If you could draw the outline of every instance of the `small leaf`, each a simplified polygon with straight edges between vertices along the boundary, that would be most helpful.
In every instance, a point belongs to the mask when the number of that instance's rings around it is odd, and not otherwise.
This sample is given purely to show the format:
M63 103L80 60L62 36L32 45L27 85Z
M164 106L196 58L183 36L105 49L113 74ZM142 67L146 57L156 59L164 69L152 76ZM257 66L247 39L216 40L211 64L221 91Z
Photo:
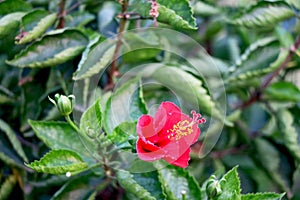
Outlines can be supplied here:
M193 16L193 12L188 0L157 0L158 5L159 3L159 7L158 9L159 15L157 19L160 22L166 23L180 29L197 29L196 24L195 18ZM144 17L150 17L149 12L151 8L151 4L146 0L134 0L131 5L133 6L133 10L137 10L140 15Z
M112 133L113 129L123 122L127 121L128 122L132 122L136 120L143 114L147 113L146 105L145 104L142 95L141 83L138 77L127 82L120 87L116 91L109 99L106 104L103 120L103 125L105 130L108 134Z
M4 133L5 132L13 147L20 157L26 162L28 162L28 160L27 158L20 142L16 136L14 132L11 128L7 123L0 119L0 131L1 129Z
M23 17L25 13L21 12L13 12L15 13L11 13L0 18L0 39L2 39L7 36L13 33L18 30L20 22L19 22L22 17Z
M96 138L98 134L102 133L101 132L102 122L102 116L100 104L100 100L96 100L94 104L87 109L83 114L80 121L80 129L91 138Z
M215 117L220 118L221 116L220 111L217 109L215 104L211 97L208 94L207 90L203 86L202 81L198 79L192 75L178 68L174 67L161 67L155 71L152 75L152 77L164 86L171 90L177 95L181 97L186 101L193 105L194 107L202 109L201 112L204 112L214 116ZM177 81L180 80L180 83ZM165 75L168 74L168 76Z
M30 4L22 0L5 0L0 2L0 16L2 16L10 13L17 12L23 12L30 11L32 8Z
M269 193L258 193L254 194L249 194L241 195L241 200L281 200L283 198L284 194L283 192L283 194Z
M285 5L281 5L269 4L265 6L263 6L259 4L257 4L244 15L232 21L233 24L243 26L249 28L262 28L273 27L279 22L290 18L294 16L296 16L295 15L294 11L289 8Z
M56 13L50 14L46 11L42 10L34 10L34 11L27 13L24 17L23 15L21 23L22 29L24 33L22 37L15 42L18 44L22 44L33 41L34 40L41 36L55 21L57 16Z
M86 78L88 78L96 74L97 74L107 66L112 60L114 54L115 48L115 42L113 41L107 40L103 42L103 38L101 37L97 37L96 39L92 40L86 49L78 66L78 68L73 77L74 80L80 80Z
M190 175L188 171L181 168L170 165L164 166L160 163L156 163L156 167L158 170L159 175L159 179L162 185L163 185L164 191L170 200L171 199L182 199L182 192L185 191L186 193L186 199L193 200L197 200L201 199L201 195L200 188L197 182L194 177Z
M235 197L239 196L241 191L240 184L240 180L238 176L237 167L235 167L229 171L224 175L220 182L222 190L222 192L219 197L218 195L218 200L228 200L235 199ZM222 181L223 178L224 181Z
M81 157L76 153L72 151L68 150L51 150L50 152L45 155L38 161L37 160L29 164L25 163L26 166L38 172L48 173L53 174L64 174L68 172L74 172L83 170L87 168L87 163L83 162Z
M90 157L90 155L86 148L82 143L82 142L78 135L72 128L68 123L60 122L39 121L35 121L29 120L29 123L31 127L32 127L38 138L42 140L49 148L54 149L68 149L79 153L84 160L89 163L93 163L93 161ZM89 146L90 149L93 146Z
M13 190L13 189L17 182L17 177L14 175L10 175L9 177L5 179L4 183L1 185L0 190L0 194L1 200L5 200L8 199L9 196Z
M140 185L133 179L133 175L131 174L127 171L123 170L119 170L118 172L117 170L117 179L122 188L123 188L127 191L126 192L133 194L134 196L135 197L142 200L156 200L156 198L151 195L144 187Z
M81 53L84 49L88 42L88 40L85 35L83 35L80 31L73 29L67 29L65 30L58 30L47 34L40 40L35 42L15 56L15 58L7 62L8 64L19 67L23 68L24 67L33 67L31 68L40 67L46 67L55 66L63 63L73 58Z
M107 136L118 148L136 148L132 146L132 144L133 142L130 143L130 139L132 141L136 141L136 123L132 122L123 122L114 129L112 133Z
M264 97L269 100L278 101L282 102L291 101L296 103L300 101L300 92L299 88L292 83L290 82L286 82L280 81L278 82L272 83L264 92Z

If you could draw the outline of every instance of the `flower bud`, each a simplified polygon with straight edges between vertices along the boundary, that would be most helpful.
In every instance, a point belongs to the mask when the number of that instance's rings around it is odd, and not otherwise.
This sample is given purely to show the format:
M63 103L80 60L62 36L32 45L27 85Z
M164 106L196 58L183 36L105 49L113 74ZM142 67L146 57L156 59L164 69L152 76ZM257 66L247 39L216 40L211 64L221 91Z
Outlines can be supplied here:
M73 106L75 98L75 96L73 95L66 96L64 95L56 94L55 96L55 100L54 100L49 97L48 97L51 102L56 106L59 111L63 116L67 116L71 114L73 110Z
M216 179L216 178L214 175L212 176L211 177L207 183L206 188L206 192L209 198L210 199L218 196L222 193L221 184L220 186L220 181Z

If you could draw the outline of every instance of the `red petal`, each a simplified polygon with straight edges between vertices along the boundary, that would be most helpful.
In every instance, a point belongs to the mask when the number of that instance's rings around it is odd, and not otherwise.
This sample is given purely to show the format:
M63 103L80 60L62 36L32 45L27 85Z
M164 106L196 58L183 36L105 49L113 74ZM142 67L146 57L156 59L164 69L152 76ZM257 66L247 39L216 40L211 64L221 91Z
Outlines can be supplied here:
M157 132L156 134L155 129L153 124L153 120L152 116L148 115L143 115L138 119L137 128L137 132L139 136L139 137L143 137L152 142L153 143L155 143L158 139Z
M164 156L164 150L163 150L160 148L151 143L152 142L144 141L143 139L139 138L136 145L137 152L140 159L146 161L152 161L160 159Z
M154 117L154 125L156 129L156 132L158 132L163 128L165 127L166 123L170 121L170 117L172 117L174 113L180 114L181 112L181 111L174 103L170 102L164 102L162 103L161 103Z
M164 158L165 160L173 165L180 167L185 168L188 166L188 162L190 159L190 148L189 148L184 152L186 153L184 153L176 160L175 161L169 158Z

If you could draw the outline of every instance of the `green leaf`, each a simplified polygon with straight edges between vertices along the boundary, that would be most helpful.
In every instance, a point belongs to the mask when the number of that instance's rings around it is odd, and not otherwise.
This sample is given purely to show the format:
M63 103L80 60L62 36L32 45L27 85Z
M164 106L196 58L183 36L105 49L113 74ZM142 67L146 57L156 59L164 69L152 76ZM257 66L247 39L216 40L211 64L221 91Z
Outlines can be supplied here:
M264 98L265 98L269 100L278 101L282 102L291 101L296 103L300 101L300 92L299 88L292 83L290 82L286 82L281 81L273 83L264 91Z
M90 137L92 138L96 138L101 132L102 122L102 115L101 111L100 100L98 100L84 112L80 120L80 130L81 130Z
M57 13L50 14L46 11L42 10L34 10L34 11L27 13L24 17L23 15L21 23L22 31L22 35L19 39L17 35L17 39L16 43L18 44L22 44L30 42L36 39L42 35L55 21L57 17Z
M13 147L20 157L26 162L28 162L28 160L23 150L22 146L20 142L16 136L16 135L9 125L7 123L0 119L0 131L1 129L4 133L5 132Z
M13 190L13 189L17 182L17 177L14 175L10 175L9 177L5 179L4 183L1 185L0 190L0 196L2 200L4 200L8 199L9 196Z
M79 31L74 29L66 29L64 30L57 30L47 34L40 40L35 42L22 51L18 55L17 54L13 60L7 61L8 64L19 67L33 67L31 68L40 67L46 67L55 66L63 63L73 58L81 53L84 49L88 42L86 36Z
M206 16L211 16L215 15L220 14L221 10L216 7L212 5L210 5L201 1L197 1L195 4L194 6L193 4L193 9L195 13L195 15Z
M10 13L17 12L23 12L30 11L32 8L32 6L26 2L22 0L5 0L0 2L0 16L2 16Z
M0 18L0 39L2 39L7 36L13 33L19 29L20 20L24 15L26 13L20 12L13 12L15 13L11 13Z
M170 199L182 199L182 192L185 191L186 193L186 199L193 200L197 200L201 199L201 195L200 188L197 182L194 177L190 175L188 171L181 168L170 165L164 166L164 165L160 163L156 163L156 168L158 169L159 179L162 185L163 185L163 189L165 193L168 197Z
M162 190L162 186L160 182L159 183L158 172L156 171L150 171L152 172L139 173L135 173L133 174L133 178L138 184L147 189L148 192L157 200L162 200L166 199L165 195Z
M277 171L279 167L280 160L279 153L270 143L265 140L258 138L254 140L255 144L255 148L257 152L257 154L266 168L270 171L273 172L277 172Z
M161 43L161 38L156 34L152 31L143 32L145 31L136 33L131 32L127 32L127 33L123 35L123 39L126 46L122 49L124 53L124 55L122 55L122 61L125 63L134 63L138 62L140 63L146 60L155 59L156 56L161 52L162 52L163 47Z
M95 19L95 16L93 14L86 12L79 11L79 12L72 13L71 15L66 17L66 22L65 26L68 27L83 27L87 24Z
M0 94L0 104L10 104L16 101L15 100L15 99L9 96L2 94Z
M283 192L283 194L269 193L258 193L254 194L249 194L241 195L241 200L281 200L283 198L284 194Z
M288 4L289 4L296 7L298 9L300 9L300 2L297 0L286 0Z
M290 18L294 16L295 16L295 14L293 10L291 10L288 6L281 4L283 5L273 4L268 4L264 6L257 4L245 14L242 16L232 21L233 24L243 26L249 28L263 28L274 27L279 22Z
M125 189L125 191L132 194L136 198L143 200L156 200L156 198L151 195L144 187L139 184L133 179L133 175L131 174L127 171L123 170L119 170L118 172L117 170L117 179L121 187Z
M214 102L209 95L207 91L203 86L202 81L198 79L192 75L178 68L174 67L161 67L156 70L152 75L152 77L164 86L173 91L177 95L184 99L185 101L190 103L195 107L202 109L201 112L204 112L214 116L214 117L221 118L221 115ZM180 80L180 83L177 81ZM165 75L168 74L168 76Z
M260 77L273 71L279 67L285 60L288 55L289 51L287 50L283 50L279 51L278 42L273 38L264 38L250 45L244 53L236 62L231 68L230 66L230 71L232 72L225 82L233 85L234 86L238 83L246 82L253 79L253 78Z
M52 150L48 153L45 155L38 161L37 160L29 164L25 163L26 166L38 172L48 173L53 174L64 174L68 172L77 172L85 169L88 167L87 163L83 162L82 158L76 153L72 151L68 150L64 150L60 149L61 150Z
M116 91L109 99L106 104L103 120L103 125L105 130L108 134L112 133L113 129L123 122L128 121L126 122L131 122L135 121L143 114L147 113L147 109L143 99L142 94L141 82L139 78L135 78L125 83L119 88Z
M134 122L123 122L114 129L112 133L107 136L118 148L131 148L133 147L132 143L137 140L136 137L136 123Z
M99 188L100 190L100 185L97 184L99 184L103 185L102 187L107 185L108 183L104 181L104 183L102 177L95 177L95 174L91 173L90 174L86 174L83 176L77 176L72 179L65 184L52 196L51 200L73 200L75 196L77 200L87 200L95 191L96 185L98 190Z
M195 18L193 16L193 12L188 0L157 0L158 5L159 3L159 7L158 9L159 15L157 19L160 22L166 23L179 29L197 29L196 24ZM149 1L145 0L133 0L131 4L133 8L132 10L138 11L139 14L144 17L150 17L149 12L151 8L151 5Z
M98 37L96 38L90 42L86 49L78 66L78 68L73 77L74 80L80 80L86 78L88 78L96 74L97 74L107 66L112 61L115 49L115 43L114 41L106 40L104 43L102 37Z
M72 128L68 123L60 122L37 121L35 121L29 120L29 123L31 127L32 127L38 138L42 140L49 148L54 149L68 149L79 153L84 160L89 163L93 163L94 162L90 157L90 155L85 146L83 145L81 140L78 135Z
M221 200L229 200L234 199L238 196L240 195L241 190L240 185L240 181L238 176L237 167L235 167L229 171L223 176L220 182L222 190L222 192L218 198L216 199ZM224 181L222 181L223 178Z
M110 35L110 31L117 27L118 27L118 23L115 18L118 14L118 12L120 9L120 4L117 3L119 2L111 1L105 1L102 6L98 13L97 23L98 25L98 29L100 33L107 36L108 35Z
M294 121L293 116L289 111L281 109L275 114L276 119L279 130L283 135L283 142L293 156L297 162L298 163L300 163L300 147L298 143L298 134L296 129L293 125Z

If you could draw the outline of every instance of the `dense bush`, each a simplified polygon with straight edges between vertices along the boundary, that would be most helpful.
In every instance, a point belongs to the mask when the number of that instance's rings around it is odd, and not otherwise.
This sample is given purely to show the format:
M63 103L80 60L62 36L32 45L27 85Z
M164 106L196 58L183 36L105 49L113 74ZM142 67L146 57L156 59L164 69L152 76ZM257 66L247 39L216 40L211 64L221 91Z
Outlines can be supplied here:
M0 166L0 199L184 199L218 199L222 200L241 199L300 199L300 151L299 140L300 94L299 51L300 39L299 0L201 0L120 0L116 1L78 0L0 0L0 133ZM203 118L193 112L193 119L186 116L192 109L202 114ZM149 129L141 130L148 122L154 126ZM170 105L165 110L158 105ZM167 102L174 102L179 108ZM146 137L148 133L158 134Z

